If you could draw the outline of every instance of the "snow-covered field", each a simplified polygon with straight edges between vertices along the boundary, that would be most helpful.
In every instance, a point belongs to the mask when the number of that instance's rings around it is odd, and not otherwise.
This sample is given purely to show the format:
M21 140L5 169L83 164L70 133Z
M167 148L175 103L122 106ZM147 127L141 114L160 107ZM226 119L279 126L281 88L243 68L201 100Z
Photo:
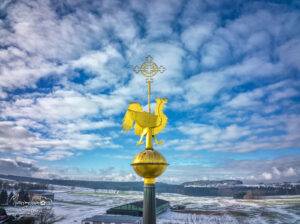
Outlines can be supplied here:
M239 200L223 197L192 197L175 194L158 194L157 197L170 201L171 205L182 204L186 206L187 210L192 211L193 214L180 213L169 211L160 215L157 219L157 223L163 224L172 223L196 223L213 224L217 223L224 224L244 224L248 223L259 224L277 224L281 223L292 224L300 224L300 196L296 196L269 198L257 200ZM68 187L55 186L55 200L53 204L53 209L56 216L62 219L56 223L63 224L81 223L84 218L99 214L104 214L107 209L121 204L143 199L142 192L118 192L101 190L95 191L91 189L79 188L72 189ZM9 214L19 213L22 212L27 213L29 208L30 210L39 209L35 207L24 208L11 207L6 209Z

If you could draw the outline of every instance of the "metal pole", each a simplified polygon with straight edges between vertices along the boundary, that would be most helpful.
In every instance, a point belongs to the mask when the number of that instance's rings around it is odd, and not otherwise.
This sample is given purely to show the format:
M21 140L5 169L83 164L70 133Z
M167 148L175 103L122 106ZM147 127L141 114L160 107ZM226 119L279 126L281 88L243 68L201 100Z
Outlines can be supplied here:
M150 100L151 90L151 80L149 79L147 80L148 88L148 112L151 113L151 109L150 102L151 98Z
M153 150L152 137L152 131L149 127L149 129L146 135L146 149L151 150Z
M156 209L155 190L155 184L146 184L145 182L144 187L144 191L143 210L143 224L156 224Z

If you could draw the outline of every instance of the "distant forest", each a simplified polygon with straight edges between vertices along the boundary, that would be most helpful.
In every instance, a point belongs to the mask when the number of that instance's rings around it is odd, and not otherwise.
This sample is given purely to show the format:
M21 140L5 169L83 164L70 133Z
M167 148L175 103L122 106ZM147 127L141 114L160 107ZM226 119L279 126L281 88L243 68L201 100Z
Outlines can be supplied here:
M176 193L191 196L224 196L235 197L239 198L246 194L250 192L251 195L260 196L287 195L300 195L300 184L295 184L285 183L278 185L246 185L240 184L243 182L237 181L238 185L231 185L213 186L212 181L208 181L209 186L189 186L185 183L178 185L173 184L161 183L160 182L156 184L156 191L159 193ZM10 175L6 175L0 174L0 178L18 181L19 182L31 182L48 185L50 184L55 185L90 188L95 190L100 189L114 190L125 191L143 191L143 182L127 182L99 181L72 180L52 179L45 179ZM220 182L224 183L226 181L215 181ZM228 183L232 183L231 179ZM187 184L193 183L192 181ZM200 182L203 184L203 181Z

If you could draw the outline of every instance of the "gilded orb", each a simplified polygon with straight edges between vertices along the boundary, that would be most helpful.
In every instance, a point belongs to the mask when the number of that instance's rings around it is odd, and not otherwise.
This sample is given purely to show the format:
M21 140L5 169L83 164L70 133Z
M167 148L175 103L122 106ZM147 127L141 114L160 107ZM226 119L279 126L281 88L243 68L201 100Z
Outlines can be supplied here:
M165 158L159 152L152 149L146 149L141 152L137 154L133 160L131 165L132 165L136 173L140 176L144 178L145 178L145 183L146 183L150 184L155 183L155 178L159 176L164 172L168 165L168 164Z

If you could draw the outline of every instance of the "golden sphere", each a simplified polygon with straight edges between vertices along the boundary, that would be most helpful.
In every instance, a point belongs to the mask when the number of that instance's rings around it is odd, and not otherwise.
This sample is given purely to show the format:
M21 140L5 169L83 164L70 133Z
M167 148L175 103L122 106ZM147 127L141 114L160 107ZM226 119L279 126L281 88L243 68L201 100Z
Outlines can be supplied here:
M155 178L161 175L165 170L168 164L165 158L157 151L150 149L146 149L141 152L137 154L133 160L131 165L132 165L136 173L140 176L144 178Z

